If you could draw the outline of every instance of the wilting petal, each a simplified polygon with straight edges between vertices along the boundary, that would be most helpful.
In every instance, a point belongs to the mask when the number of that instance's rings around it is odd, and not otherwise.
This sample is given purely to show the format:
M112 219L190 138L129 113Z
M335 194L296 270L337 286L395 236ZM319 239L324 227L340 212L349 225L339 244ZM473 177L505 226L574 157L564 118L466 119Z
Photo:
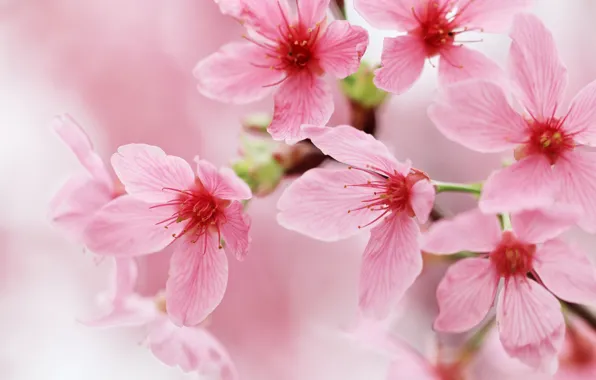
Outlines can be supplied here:
M209 193L217 198L229 200L243 200L250 199L252 195L251 191L247 184L239 178L231 169L226 167L222 168L218 171L216 167L208 161L195 158L197 165L197 174L202 184Z
M503 91L499 86L491 82L478 80L462 82L443 88L437 101L429 107L428 114L439 130L449 139L461 144L470 149L485 153L498 152L515 147L526 140L526 124L522 117L511 108Z
M543 155L532 155L505 168L492 173L484 184L479 204L480 209L486 213L516 212L526 209L534 209L544 207L553 203L558 186L554 178L550 163Z
M427 180L422 180L415 183L410 192L410 199L412 208L419 222L423 224L427 222L435 200L435 190L433 185Z
M307 26L312 27L316 24L321 22L325 20L328 6L329 6L330 0L302 0L296 2L299 18L302 23Z
M261 99L270 93L273 88L269 86L282 80L283 72L269 68L276 63L267 57L264 49L254 44L245 42L241 43L236 42L225 45L216 52L200 61L194 69L193 74L198 81L198 88L200 93L209 98L225 102L240 104L252 102Z
M500 67L493 61L480 52L461 46L454 46L442 50L440 54L441 58L439 62L439 80L442 86L469 79L476 78L485 79L489 78L494 82L498 83L504 79L504 74Z
M538 247L534 259L533 265L540 278L547 288L551 291L558 297L570 302L592 305L596 304L596 270L584 252L577 247L573 247L558 239L554 239Z
M360 277L360 291L359 304L364 313L379 318L386 316L389 312L392 305L396 304L402 297L406 290L411 286L422 270L422 259L419 242L420 231L416 222L404 213L388 217L376 227L371 230L371 236L364 253Z
M180 157L166 155L164 151L158 147L144 144L127 144L119 147L117 152L112 157L111 162L116 173L130 195L147 202L166 202L176 198L176 195L166 189L186 190L194 184L195 175L189 164Z
M574 134L574 140L580 143L593 146L596 145L596 81L593 81L582 89L574 98L569 109L569 113L562 126L568 134Z
M381 67L375 71L374 84L379 88L397 94L403 93L410 89L422 73L426 57L426 53L424 45L418 38L407 35L393 38L385 38L384 41L381 62Z
M423 251L435 254L450 254L462 251L485 252L490 252L497 246L501 239L501 228L498 219L495 215L489 215L481 213L479 209L475 209L461 213L449 220L446 219L440 220L432 224L427 232L423 234L422 245Z
M333 96L327 83L321 77L307 72L294 75L285 80L274 97L274 115L268 131L275 140L285 140L289 143L293 143L303 139L300 127L303 124L323 125L327 123L334 110Z
M543 369L548 368L555 359L562 346L565 329L564 321L559 302L552 294L535 282L526 278L511 278L506 284L498 299L497 308L497 323L501 341L506 352L511 356L520 360L530 366Z
M167 311L172 321L179 326L195 326L209 316L222 300L227 286L228 276L228 265L227 258L223 249L219 249L219 243L215 234L204 233L193 242L189 239L182 239L174 251L170 264L169 278L166 284L166 293Z
M458 0L458 6L463 9L458 19L459 25L465 25L470 29L481 29L487 32L498 32L503 31L508 28L514 15L522 10L532 4L532 0Z
M278 222L284 227L323 241L336 241L354 235L360 231L359 226L363 226L374 220L380 213L365 208L358 210L357 209L366 205L365 201L373 198L372 189L350 186L351 185L365 184L373 177L360 171L344 169L340 170L333 170L316 168L308 171L292 183L284 192L278 202L279 213L277 217Z
M248 251L250 240L249 234L250 222L249 217L244 214L242 204L236 201L231 204L224 210L225 219L225 223L221 225L220 230L225 243L225 247L226 251L235 256L239 260L243 260L245 257Z
M542 243L558 236L570 228L578 222L580 215L578 211L569 208L561 205L554 205L547 209L522 211L511 216L511 221L513 230L518 238L523 241L529 243Z
M409 0L354 0L354 7L363 18L374 27L378 28L405 31L414 29L418 27L418 23L412 11L412 6L413 2Z
M514 19L513 26L510 36L512 40L509 58L509 68L512 79L517 88L518 98L526 109L535 117L540 119L552 116L557 108L561 104L567 83L567 71L560 59L552 35L535 15L527 14L519 14Z
M364 28L357 26L353 26L349 22L341 20L335 20L327 28L325 33L317 43L315 53L318 59L318 63L324 71L338 78L342 79L356 72L360 65L361 58L365 52L368 45L368 33Z
M182 231L185 223L173 223L165 229L165 224L158 223L170 218L175 210L170 207L161 207L151 208L151 205L128 195L125 195L115 199L99 210L87 226L84 232L84 241L88 248L95 253L104 255L123 256L134 256L156 252L164 248L174 240L173 235Z
M483 258L468 258L451 265L437 288L437 299L439 307L439 314L434 324L435 330L451 332L465 332L476 326L484 319L494 302L499 281L499 277L489 259Z

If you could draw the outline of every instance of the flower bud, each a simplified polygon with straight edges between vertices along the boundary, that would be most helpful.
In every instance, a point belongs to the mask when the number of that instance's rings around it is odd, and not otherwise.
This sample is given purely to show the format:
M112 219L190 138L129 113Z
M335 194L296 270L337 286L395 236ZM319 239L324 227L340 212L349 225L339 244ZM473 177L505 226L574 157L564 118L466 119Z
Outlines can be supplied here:
M358 71L354 74L347 77L341 81L341 87L344 94L351 100L366 108L375 108L381 105L384 101L388 93L378 88L373 84L374 73L372 68L366 63L362 62Z
M276 142L253 138L249 138L245 136L241 138L242 144L241 152L243 157L232 164L232 167L238 176L248 184L255 196L263 196L273 191L277 186L281 180L284 174L284 169L280 163L276 160L275 150L278 145Z

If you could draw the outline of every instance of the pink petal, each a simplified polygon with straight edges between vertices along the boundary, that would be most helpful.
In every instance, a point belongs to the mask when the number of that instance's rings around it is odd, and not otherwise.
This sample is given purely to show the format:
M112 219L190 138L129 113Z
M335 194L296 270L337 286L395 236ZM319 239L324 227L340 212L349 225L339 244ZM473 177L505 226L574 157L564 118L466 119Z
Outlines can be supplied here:
M279 89L274 98L274 115L268 131L275 140L286 140L289 144L302 140L300 125L305 124L325 125L328 121L334 110L333 96L327 83L320 77L305 71L305 72L288 77Z
M582 89L574 98L569 109L569 113L563 125L566 132L574 135L574 140L582 144L591 145L596 145L596 81L593 81Z
M529 243L542 243L558 236L576 224L579 218L579 214L576 210L572 210L567 207L557 205L552 206L547 209L522 211L511 216L511 221L513 230L518 238L523 241Z
M500 67L493 61L480 52L461 46L454 46L442 50L440 54L441 58L439 62L439 80L441 85L447 85L468 79L477 78L482 79L489 78L497 84L504 79L504 74Z
M288 0L265 1L261 0L241 0L243 6L242 21L249 29L253 29L258 33L272 41L276 41L280 36L279 26L284 25L290 20Z
M461 213L449 220L445 219L440 220L432 224L427 232L423 234L423 240L422 247L423 251L435 254L450 254L462 251L483 252L490 252L498 245L501 239L501 228L498 219L495 215L487 215L482 213L477 208Z
M496 295L499 279L490 260L483 258L468 258L453 264L446 272L437 289L437 299L439 307L439 314L434 324L435 330L450 332L465 332L477 326L485 317L493 304Z
M393 354L387 375L385 380L441 380L441 377L437 374L433 365L419 353L404 344L398 344L397 339L393 339L394 343Z
M345 185L365 184L373 177L360 171L344 169L338 170L316 168L308 171L292 183L284 192L280 198L277 205L280 212L277 217L278 222L284 227L323 241L334 241L349 237L359 232L359 226L363 226L374 220L379 213L368 209L354 210L365 205L364 201L374 197L371 189L349 186Z
M542 369L550 367L551 363L556 360L557 355L561 349L564 337L565 327L560 305L556 298L545 289L534 281L523 278L511 278L506 284L498 299L497 308L497 324L501 341L506 352L511 356L520 360L529 366Z
M533 265L541 280L548 289L558 297L570 302L577 303L581 303L591 305L596 304L596 270L584 252L577 247L572 247L559 239L553 239L538 247L534 259Z
M222 300L227 286L228 276L228 262L224 251L219 248L219 242L216 235L206 233L197 238L194 243L189 239L184 239L180 241L173 254L170 264L169 277L166 286L166 298L168 314L173 322L179 326L193 326L198 324L210 315Z
M459 7L464 7L458 20L459 24L467 26L470 29L481 29L486 32L500 32L508 28L514 15L522 10L532 4L532 0L459 0Z
M388 29L402 31L412 30L419 26L418 22L412 12L412 2L407 0L354 0L354 7L363 18L374 27L384 29Z
M365 52L368 45L368 33L364 28L357 26L353 26L349 22L341 20L337 20L330 23L322 37L317 43L315 53L318 59L318 63L324 71L338 78L344 78L356 72L360 65L361 58Z
M391 38L385 38L384 41L381 62L381 67L375 71L374 84L379 88L397 94L403 93L410 89L416 80L420 77L425 63L426 53L424 45L418 38L408 35Z
M492 173L484 184L479 204L480 209L486 213L517 212L527 209L535 209L551 205L558 187L554 180L553 172L549 161L543 155L532 155L505 168Z
M350 126L343 125L331 128L327 127L307 126L302 126L303 135L308 138L324 153L345 164L364 169L371 167L375 167L391 173L396 169L401 175L406 175L410 170L411 166L407 164L399 164L383 143L377 140L371 135Z
M579 226L591 233L596 233L596 197L593 196L596 194L596 153L576 150L567 154L557 162L554 168L556 178L561 181L561 192L560 197L561 201L569 204L577 208L582 212Z
M427 180L422 180L415 183L410 192L410 201L413 210L419 223L423 224L427 222L435 200L435 190L433 185Z
M225 210L225 222L221 225L220 230L225 243L225 247L227 252L234 255L239 260L243 260L245 257L248 251L250 240L249 234L250 222L249 217L244 214L242 204L236 201L231 203Z
M216 167L208 161L195 158L197 165L197 174L202 184L209 193L217 198L231 200L243 200L250 199L252 195L251 191L247 184L238 177L231 169L226 167L222 168L218 171Z
M84 241L88 248L95 253L104 255L123 256L132 256L152 253L162 250L175 239L171 236L182 231L185 223L175 223L166 228L160 222L170 218L175 210L169 207L161 207L151 208L151 205L128 195L124 195L113 200L100 210L87 226L84 232Z
M147 202L165 203L176 197L172 192L163 189L170 189L185 190L191 187L194 183L195 176L189 164L180 157L166 155L164 151L158 147L144 144L127 144L119 147L117 152L112 157L112 165L116 173L130 195Z
M269 68L276 64L273 59L267 57L267 51L253 43L243 42L235 42L223 46L216 52L200 61L193 70L193 74L198 81L198 89L201 94L211 99L238 104L249 103L263 98L272 91L271 85L282 79L283 72Z
M517 88L518 98L526 109L535 117L540 119L552 116L562 101L567 82L567 71L560 59L551 33L536 16L529 14L520 14L515 17L510 35L512 41L509 58L509 68L513 82Z
M222 14L228 15L236 18L240 18L242 14L243 7L242 0L213 0L219 7Z
M365 314L381 318L388 314L392 306L399 301L421 272L422 268L422 258L419 243L420 232L417 223L410 217L403 213L387 217L383 222L371 230L371 236L364 253L360 277L360 290L359 305Z
M511 108L501 87L491 82L478 80L458 83L442 89L438 100L429 107L428 114L439 130L449 139L459 143L470 149L485 153L502 151L507 149L511 149L526 141L527 126L523 118Z
M325 21L326 17L327 8L329 7L330 0L301 0L296 2L299 19L303 24L309 27L312 27L321 22Z

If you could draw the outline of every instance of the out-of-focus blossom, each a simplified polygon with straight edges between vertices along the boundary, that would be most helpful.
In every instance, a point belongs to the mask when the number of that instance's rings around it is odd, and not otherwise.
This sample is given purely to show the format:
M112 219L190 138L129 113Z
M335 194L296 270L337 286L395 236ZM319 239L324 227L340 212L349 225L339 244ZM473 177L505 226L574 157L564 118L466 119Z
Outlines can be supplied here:
M425 60L439 55L439 78L441 83L446 84L473 77L493 77L500 74L500 69L496 64L481 53L463 46L457 38L468 31L499 31L508 25L515 12L521 10L529 4L530 0L383 0L355 0L355 7L364 18L376 27L406 31L407 35L390 38L385 38L382 56L382 67L376 71L375 84L382 89L399 94L408 90L421 75Z
M423 250L439 254L449 254L461 251L487 252L486 257L466 258L451 266L437 289L437 296L440 312L435 322L435 328L440 331L459 332L467 331L480 323L487 314L495 299L500 278L505 280L497 302L497 323L502 344L508 354L533 367L549 370L562 346L565 328L559 302L549 291L569 302L590 304L596 302L596 272L585 254L556 237L576 222L578 214L557 209L549 211L525 211L511 216L511 227L502 232L497 216L483 214L477 209L460 214L453 219L438 221L425 236ZM527 278L531 273L537 281Z
M471 149L482 152L498 152L508 149L515 149L516 162L510 166L494 172L485 183L479 205L486 213L511 212L548 206L556 199L584 210L579 225L589 231L596 231L596 203L591 195L596 192L596 153L582 149L582 145L596 145L596 82L589 83L573 100L566 114L557 116L567 81L567 71L559 59L552 35L534 15L524 14L516 16L511 34L512 42L509 59L511 82L517 98L530 116L526 118L515 111L509 104L502 88L494 82L483 80L462 82L444 89L438 101L429 110L430 117L445 136Z
M371 237L364 253L360 281L360 306L366 312L381 317L388 313L393 303L398 301L422 271L422 260L419 243L420 230L415 218L421 223L426 223L433 204L435 192L427 176L422 172L411 167L411 163L400 163L392 156L384 145L373 137L350 126L340 126L333 128L303 126L305 135L324 153L349 166L343 169L312 169L290 185L278 202L278 220L282 226L324 241L333 241L349 237L359 232L361 228L376 225L371 231Z
M237 17L247 27L246 42L235 42L224 46L217 52L199 62L194 71L200 92L209 98L234 103L248 103L263 98L275 87L279 85L274 97L275 104L273 118L268 130L274 139L294 142L302 139L300 127L304 123L322 125L328 122L334 109L332 94L321 74L328 73L338 78L343 78L357 71L362 57L368 44L368 33L361 27L353 26L346 21L336 20L327 25L326 12L330 0L297 0L295 16L286 0L240 0L231 2L223 0L219 4L223 12Z
M175 241L176 246L170 262L169 278L166 285L166 294L169 315L176 324L190 326L198 324L208 316L221 301L227 284L228 266L226 255L221 251L223 237L226 250L241 260L247 253L249 242L249 221L243 214L241 200L249 199L252 191L227 167L219 171L207 161L197 159L197 175L186 161L176 156L168 156L158 147L140 144L131 144L120 147L112 159L112 164L128 195L117 198L99 211L85 229L85 242L92 251L103 255L130 256L158 252Z

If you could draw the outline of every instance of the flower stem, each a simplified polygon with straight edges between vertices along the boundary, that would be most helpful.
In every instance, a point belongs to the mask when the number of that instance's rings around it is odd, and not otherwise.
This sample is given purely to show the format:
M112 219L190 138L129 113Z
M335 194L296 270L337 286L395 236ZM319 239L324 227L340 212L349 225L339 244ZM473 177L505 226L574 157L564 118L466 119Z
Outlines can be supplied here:
M437 181L433 181L435 188L437 193L446 192L459 192L470 193L478 195L481 193L482 183L463 184Z

